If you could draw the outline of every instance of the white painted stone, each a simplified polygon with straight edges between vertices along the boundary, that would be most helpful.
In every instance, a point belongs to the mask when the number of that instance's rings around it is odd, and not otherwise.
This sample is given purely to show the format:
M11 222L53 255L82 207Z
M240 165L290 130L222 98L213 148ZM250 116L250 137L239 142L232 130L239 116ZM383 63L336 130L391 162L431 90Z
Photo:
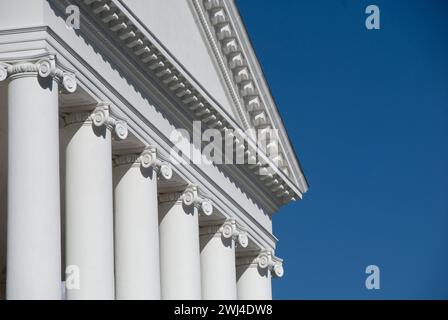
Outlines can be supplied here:
M113 224L112 173L111 132L105 125L93 126L89 118L81 124L75 123L66 126L65 133L67 141L66 152L66 265L78 266L80 271L80 289L67 290L67 296L68 300L89 299L114 299L114 269Z
M260 268L258 264L254 263L250 264L243 264L237 266L237 282L238 300L272 300L271 276L271 272L266 268Z
M215 67L214 57L210 55L206 43L203 39L202 31L196 21L193 11L191 1L141 0L129 0L125 2L148 27L175 55L177 59L191 71L194 77L207 88L225 109L232 114L234 113L231 101L226 93L227 89ZM173 25L182 25L182 28L172 28Z
M36 73L19 73L10 77L8 88L8 105L9 109L8 120L8 200L7 299L60 299L60 277L61 273L59 175L58 84L50 79L37 78Z
M285 202L301 198L307 187L303 173L295 158L234 3L225 1L195 0L173 4L162 0L103 1L100 7L96 1L81 1L79 5L84 13L80 32L67 27L64 14L67 5L62 0L0 0L0 81L7 79L16 67L2 63L30 55L55 53L38 71L35 64L27 64L23 70L43 78L55 78L61 90L44 90L25 78L12 79L9 91L13 91L8 103L11 111L8 121L1 119L0 142L7 137L1 130L10 125L9 177L19 184L6 183L6 161L0 160L0 188L8 187L9 216L8 235L8 290L13 298L59 298L61 294L61 262L59 215L62 200L65 248L63 266L80 268L80 289L68 288L67 299L147 299L160 297L166 299L270 298L270 276L283 274L281 260L269 253L258 268L235 267L235 243L239 241L238 255L275 249L276 239L272 232L272 216ZM141 166L155 168L160 179L144 179L135 167L125 172L115 168L116 184L112 185L112 140L115 151L132 150L148 145L156 145L163 159L168 159L171 147L170 136L175 129L190 129L192 120L202 121L202 128L211 127L225 131L256 126L278 128L280 133L280 165L268 164L260 170L259 166L180 165L173 163L174 169L161 162ZM248 233L235 233L235 224L208 241L199 235L199 225L234 218ZM100 111L92 118L77 121L66 113L89 109L98 100L111 100L114 117ZM165 201L158 208L155 198L158 186L164 192L177 190L191 184L198 185L195 194ZM66 186L59 197L58 173L57 120L58 114L70 123L62 130L68 138L61 143L62 180ZM0 207L0 261L5 260L5 210ZM53 69L56 55L59 63L76 70L79 84L66 68ZM235 141L241 149L245 137L235 131ZM117 46L111 51L111 42L103 37L105 30ZM130 125L130 139L119 143L128 133L124 120ZM113 194L115 194L116 223L114 231ZM173 175L175 182L164 182ZM248 155L256 160L256 152ZM1 293L4 280L0 277Z
M7 162L8 158L7 145L7 138L8 140L7 129L8 118L7 109L7 83L3 82L0 82L0 300L4 300L6 297L6 258L7 216Z
M201 268L202 290L202 298L206 300L237 300L235 254L235 241L232 237L228 238L223 237L221 231L214 226L201 227L201 234L200 238L201 244Z
M159 237L158 226L157 181L157 172L151 167L144 168L140 161L131 160L126 163L118 165L114 168L115 212L115 253L116 299L160 299Z
M200 263L198 209L194 205L187 206L182 201L182 194L178 193L166 195L172 199L161 199L159 206L160 259L161 273L161 287L162 299L166 300L181 299L201 299L201 272Z

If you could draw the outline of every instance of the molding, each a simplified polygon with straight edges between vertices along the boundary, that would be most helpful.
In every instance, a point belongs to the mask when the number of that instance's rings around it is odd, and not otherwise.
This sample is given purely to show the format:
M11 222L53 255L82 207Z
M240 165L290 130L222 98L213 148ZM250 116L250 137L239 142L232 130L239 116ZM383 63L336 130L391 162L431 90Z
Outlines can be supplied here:
M19 59L7 60L0 60L0 81L3 81L9 78L11 80L20 76L38 76L42 78L51 78L63 86L61 87L68 93L72 93L76 91L77 87L77 83L75 73L57 62L56 55L51 53L48 53L42 54Z
M45 45L41 50L54 50L64 63L77 70L79 86L97 101L112 101L113 112L128 121L131 133L141 140L151 144L157 144L160 148L162 156L169 157L170 145L166 137L160 134L156 126L141 114L116 88L109 85L106 78L90 66L70 45L48 26L36 26L34 27L2 30L0 34L10 36L12 41L18 41L16 35L29 34L36 40L45 40ZM185 180L199 185L211 195L215 206L226 217L237 217L244 227L251 231L251 239L258 248L273 248L277 239L271 232L264 227L246 210L236 201L227 195L226 190L216 183L195 166L194 165L174 168L179 177ZM107 34L103 33L93 21L86 19L83 23L82 36L89 41L95 40L101 50L109 53L111 58L123 72L128 72L134 82L144 94L151 95L158 104L164 104L172 106L173 102L169 96L165 96L158 86L150 80L144 71L128 57L126 53L113 42L108 41ZM252 178L246 175L243 171L233 166L228 166L222 169L242 183L242 187L247 189L253 199L259 202L269 210L277 210L276 203L272 202L271 197L265 194L263 188L254 188ZM180 121L185 118L178 110L173 121ZM58 13L65 2L58 1ZM173 116L172 110L168 107L167 112L169 116ZM95 104L88 106L93 109Z
M128 128L126 122L123 120L118 120L110 115L109 107L109 103L99 103L97 107L93 111L89 112L83 111L76 111L69 113L65 114L63 117L66 125L69 125L77 123L82 123L82 125L92 125L96 127L105 127L110 130L114 133L114 138L119 140L123 140L127 138L128 134Z
M184 105L186 109L190 110L195 119L201 119L204 129L213 128L223 131L227 129L241 129L235 121L205 90L167 51L133 15L127 9L123 1L115 0L84 0L84 9L90 12L102 26L107 28L112 37L126 49L144 68L159 84L175 96L178 102ZM241 140L235 139L235 143L246 150L247 157L254 157L257 153L260 160L248 170L267 188L280 203L285 203L302 197L302 193L295 183L282 172L265 153L256 148L256 144L252 138L243 133ZM272 174L265 175L263 168L268 168L272 170Z
M157 154L156 147L149 146L142 153L138 154L133 153L129 154L121 155L114 158L114 165L117 166L126 165L130 165L144 168L145 169L152 168L161 175L159 176L165 180L170 180L173 175L172 165L168 163L157 158Z
M207 15L209 20L201 19L202 27L208 33L213 30L213 36L207 37L219 61L227 61L227 65L222 68L222 73L232 73L233 86L239 89L239 95L244 104L244 111L251 120L251 124L257 129L266 128L275 128L280 130L279 138L281 148L278 160L279 166L287 175L295 178L303 193L307 191L308 185L300 165L291 146L285 129L259 65L236 8L232 1L214 0L194 0L196 10L199 16Z
M169 107L164 111L181 127L188 128L193 120L188 113L179 112L179 109L189 111L181 106L161 84L154 80L153 75L145 70L132 56L132 52L128 52L109 39L110 35L106 32L102 32L101 26L97 26L97 21L86 13L85 20L82 25L86 27L81 29L84 36L98 45L101 50L108 52L108 56L125 72L131 75L141 91L149 95L161 105L168 105L180 108L173 111ZM171 143L166 136L158 135L158 128L139 113L114 87L108 86L107 81L74 52L69 51L75 58L105 86L117 98L109 97L127 116L140 121L154 131L150 133L136 122L134 124L139 136L144 131L143 137L148 133L153 141L159 141L163 146L166 154L170 155ZM270 214L277 211L279 206L283 204L281 198L277 198L259 187L260 182L256 176L242 166L228 166L220 168L225 172L243 185L252 198L261 204ZM186 180L198 184L205 179L222 192L226 191L212 181L193 164L184 171L180 175ZM44 27L44 29L53 37L57 44L66 47L66 43L55 34L52 29ZM66 0L53 1L59 6L58 10L71 3ZM239 209L232 212L245 211L231 197L226 199ZM34 27L30 31L40 31L43 27ZM269 238L274 241L278 240L269 232ZM247 215L252 223L258 224L256 220ZM196 175L192 172L198 172L201 176L198 181ZM85 91L90 91L88 87L84 87ZM91 75L86 75L90 81ZM96 94L91 92L92 96ZM21 28L18 32L22 32ZM225 211L229 211L228 207Z
M209 43L212 53L216 60L218 66L221 72L226 86L229 91L230 97L239 116L242 122L244 129L250 129L250 124L247 115L244 111L239 95L232 79L232 75L228 71L226 66L226 62L223 58L220 52L219 45L215 40L212 32L206 21L206 16L201 8L198 0L193 0L192 2L193 8L196 12L199 20L203 27L206 39Z
M209 41L219 61L226 61L226 64L221 64L221 71L232 81L230 86L238 89L237 93L239 98L245 105L239 107L239 113L250 119L250 123L249 127L257 129L270 129L273 127L271 122L266 113L265 108L260 99L260 95L258 89L254 83L252 74L246 62L246 58L237 38L234 34L234 30L223 4L221 0L202 0L205 11L200 4L200 0L194 0L196 11L200 17L207 16L210 23L204 18L201 19L202 26L208 34ZM279 154L278 163L280 168L289 176L289 171L284 162L283 155ZM210 30L214 30L212 35Z

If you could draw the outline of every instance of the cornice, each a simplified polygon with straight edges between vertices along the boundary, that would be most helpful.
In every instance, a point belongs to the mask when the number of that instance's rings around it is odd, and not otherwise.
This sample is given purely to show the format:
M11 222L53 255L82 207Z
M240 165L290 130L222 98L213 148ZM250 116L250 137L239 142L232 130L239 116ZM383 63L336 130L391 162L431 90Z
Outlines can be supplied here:
M242 122L243 126L246 130L250 128L250 123L242 105L240 97L237 91L237 88L234 84L233 77L226 67L227 63L221 54L219 43L215 40L214 35L214 31L208 25L206 20L207 18L206 14L203 11L198 0L193 0L192 3L194 9L197 13L199 20L203 27L206 38L210 45L212 52L217 62L218 66L222 73L225 84L229 90L230 96L237 112Z
M226 61L220 65L223 73L231 76L226 76L233 82L229 86L238 88L237 92L239 100L243 102L243 106L239 105L239 113L250 119L250 127L257 129L271 129L273 126L265 111L265 106L261 103L259 91L253 79L252 73L247 65L245 55L242 50L222 1L220 0L193 0L195 9L201 18L202 27L206 30L210 44L219 61ZM290 175L288 169L284 162L283 155L280 154L278 160L279 166L285 174ZM200 3L202 1L205 11ZM207 16L208 19L203 18Z
M41 48L56 53L60 61L76 70L78 85L81 89L86 91L96 101L111 101L111 111L122 119L126 119L130 132L140 140L150 144L157 144L160 149L160 155L165 159L169 158L171 147L169 139L160 132L156 124L146 117L129 101L120 88L112 86L105 77L86 61L82 55L78 52L58 33L49 26L33 26L24 28L13 28L0 31L0 35L5 35L13 41L17 40L17 35L25 34L31 40L36 41L44 39L45 43ZM185 115L171 107L178 106L160 87L158 83L148 79L148 75L139 64L132 60L129 53L115 43L107 32L102 32L101 26L85 12L82 14L83 21L80 35L88 41L95 41L102 52L109 53L109 57L119 68L123 72L129 73L130 78L143 94L150 96L160 105L170 105L166 112L178 125L191 123L190 119L186 123ZM210 194L214 207L226 217L236 217L250 233L255 246L273 249L278 239L253 216L249 213L245 207L235 199L228 195L226 189L215 181L197 166L193 164L191 166L173 167L180 178L193 184L199 185L204 192ZM277 210L279 204L262 188L254 187L255 176L250 176L243 171L240 166L223 166L222 170L233 179L241 183L241 188L247 191L248 195L264 208L269 214ZM70 2L57 0L51 1L58 15L63 15L64 9ZM91 104L89 111L97 105Z
M246 114L251 121L251 125L257 129L274 128L280 130L280 153L276 161L285 174L297 180L303 194L307 190L308 186L299 163L289 142L284 126L263 76L262 72L240 20L232 1L214 0L193 0L195 9L200 17L206 15L209 19L200 19L203 29L206 30L207 36L215 55L219 61L227 61L226 66L220 64L221 70L224 74L231 73L232 85L238 89L239 97L244 105L240 112ZM212 29L213 36L208 35ZM261 77L253 76L260 73Z
M248 170L272 193L279 203L285 203L292 199L302 196L302 193L295 183L286 176L272 161L268 156L258 149L252 138L247 136L231 116L227 114L224 110L191 76L143 26L128 12L123 1L113 0L84 0L84 8L100 19L103 26L107 28L113 37L134 55L151 75L173 94L179 102L187 108L195 118L201 120L204 128L214 128L224 132L229 129L239 129L242 133L240 139L235 139L235 143L244 149L247 158L254 157L257 153L259 160L255 165L248 166ZM273 172L266 175L266 169Z

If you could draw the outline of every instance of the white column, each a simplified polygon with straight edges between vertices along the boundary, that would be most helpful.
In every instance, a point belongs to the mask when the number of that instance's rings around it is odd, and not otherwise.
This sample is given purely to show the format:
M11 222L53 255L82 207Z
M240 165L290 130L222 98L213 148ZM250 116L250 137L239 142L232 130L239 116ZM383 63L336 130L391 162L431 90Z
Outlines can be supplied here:
M114 299L114 263L113 230L112 168L112 158L111 143L112 129L117 138L124 139L127 135L127 129L124 123L115 120L109 116L109 110L107 106L99 106L92 112L82 112L72 113L65 117L66 125L64 132L66 140L66 183L65 198L66 208L66 271L67 299L71 300L84 299Z
M282 260L273 256L270 251L263 251L257 256L245 256L237 258L237 280L238 300L272 300L271 275L278 277L283 276L283 271Z
M197 188L193 187L189 187L184 193L168 193L159 195L159 222L160 244L161 286L162 299L168 300L179 299L201 299L201 280L198 215L200 210L206 214L211 215L213 208L210 202L198 196Z
M201 262L202 296L204 300L237 300L235 254L235 244L238 243L241 247L246 247L248 243L248 239L246 233L239 230L234 219L230 219L219 225L213 225L203 226L200 228Z
M157 179L158 174L165 179L171 179L172 171L169 165L157 159L155 148L149 148L140 154L121 155L115 159L114 177L115 207L115 251L116 299L149 300L160 300L159 234L158 227Z
M73 75L69 75L57 67L55 57L51 55L42 56L23 61L0 64L0 82L9 77L8 92L8 212L7 239L7 299L61 299L60 214L59 156L58 83L62 82L66 90L72 92L76 89L76 83Z

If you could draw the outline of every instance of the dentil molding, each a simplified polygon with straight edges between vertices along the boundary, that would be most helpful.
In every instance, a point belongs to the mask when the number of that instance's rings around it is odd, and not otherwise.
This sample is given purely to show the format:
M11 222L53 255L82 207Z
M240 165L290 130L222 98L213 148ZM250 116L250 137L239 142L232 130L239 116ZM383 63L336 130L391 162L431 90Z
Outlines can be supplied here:
M204 128L211 128L219 130L224 133L232 129L236 132L240 129L236 121L225 112L209 95L175 60L156 39L143 28L135 17L128 10L123 0L82 0L82 6L94 20L108 30L109 34L129 53L143 66L143 70L156 78L159 84L175 96L178 101L185 105L186 109L189 109L194 117L201 120ZM256 141L241 130L240 137L236 137L234 141L238 148L243 148L246 159L259 157L255 164L247 166L248 170L267 188L280 203L285 203L302 197L302 192L282 169L275 165L265 152L256 147ZM265 127L264 114L257 114L256 119L257 127ZM248 97L252 91L251 86L244 84L245 91ZM249 105L256 105L256 101Z
M236 104L238 112L243 119L250 122L246 129L253 127L260 130L271 129L275 127L272 122L268 114L267 109L262 101L261 94L248 63L247 58L228 13L226 8L225 1L221 0L193 0L194 7L211 46L226 81L227 86L231 89L233 100L238 102ZM286 175L290 176L288 165L284 158L284 153L281 149L275 160L279 167ZM202 1L204 9L200 6Z

